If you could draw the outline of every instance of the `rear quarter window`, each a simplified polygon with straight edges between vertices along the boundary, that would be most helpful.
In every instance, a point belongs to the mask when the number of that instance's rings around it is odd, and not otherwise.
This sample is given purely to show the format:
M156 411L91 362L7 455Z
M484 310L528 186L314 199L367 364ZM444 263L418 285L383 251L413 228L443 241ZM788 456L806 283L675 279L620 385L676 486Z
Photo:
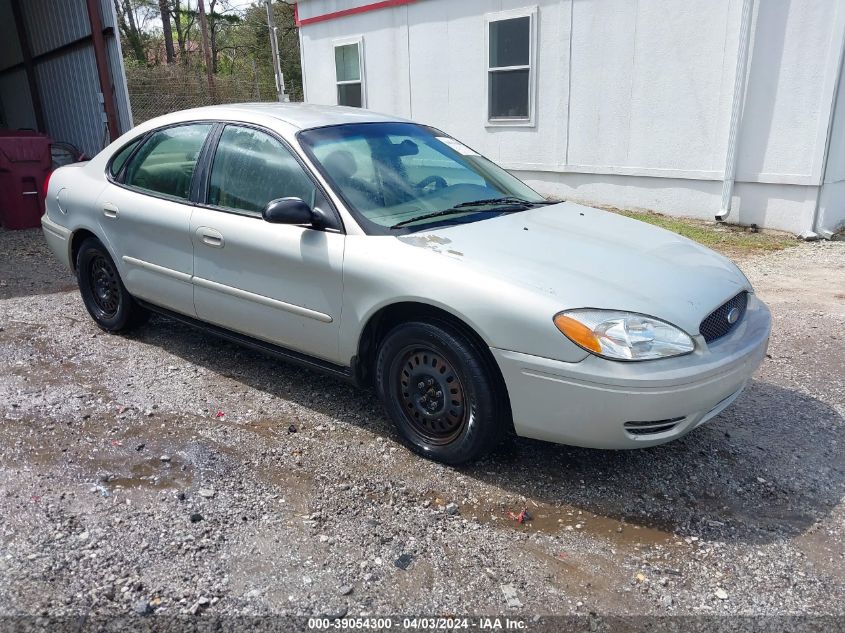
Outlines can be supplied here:
M117 177L129 157L142 140L138 138L128 144L118 151L112 158L109 167L109 174L113 177Z

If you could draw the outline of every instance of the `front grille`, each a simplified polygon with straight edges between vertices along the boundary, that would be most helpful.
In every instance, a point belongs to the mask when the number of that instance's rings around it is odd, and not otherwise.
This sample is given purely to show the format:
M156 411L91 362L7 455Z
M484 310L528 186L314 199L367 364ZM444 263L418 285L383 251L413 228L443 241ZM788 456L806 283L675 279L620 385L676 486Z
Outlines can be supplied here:
M700 324L700 333L708 343L712 342L726 335L734 329L741 321L744 316L746 310L748 297L747 292L743 291L728 301L708 315ZM734 309L738 311L733 322L729 321L729 316Z
M661 433L674 429L685 417L678 417L669 419L652 421L629 421L624 423L624 427L627 432L632 435L639 436L649 435Z

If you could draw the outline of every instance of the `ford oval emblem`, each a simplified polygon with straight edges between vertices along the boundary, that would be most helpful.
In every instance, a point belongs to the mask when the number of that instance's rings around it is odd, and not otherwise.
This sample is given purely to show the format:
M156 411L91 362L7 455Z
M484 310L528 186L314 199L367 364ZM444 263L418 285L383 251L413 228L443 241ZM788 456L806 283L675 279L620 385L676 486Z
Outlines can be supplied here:
M729 324L734 324L738 320L740 315L740 310L736 307L732 307L726 315L726 319Z

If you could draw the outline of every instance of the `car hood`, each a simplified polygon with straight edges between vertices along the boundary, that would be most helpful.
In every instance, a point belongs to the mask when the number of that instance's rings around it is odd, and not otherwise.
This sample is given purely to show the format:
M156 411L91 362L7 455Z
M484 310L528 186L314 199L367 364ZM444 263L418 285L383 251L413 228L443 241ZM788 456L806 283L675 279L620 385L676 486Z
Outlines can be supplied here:
M424 231L398 237L406 245L427 250L452 259L457 267L466 267L501 280L548 295L560 310L588 307L632 311L660 318L676 325L691 334L697 333L701 320L714 309L744 289L751 290L748 280L730 260L694 242L669 231L616 214L571 203L562 203L471 223Z

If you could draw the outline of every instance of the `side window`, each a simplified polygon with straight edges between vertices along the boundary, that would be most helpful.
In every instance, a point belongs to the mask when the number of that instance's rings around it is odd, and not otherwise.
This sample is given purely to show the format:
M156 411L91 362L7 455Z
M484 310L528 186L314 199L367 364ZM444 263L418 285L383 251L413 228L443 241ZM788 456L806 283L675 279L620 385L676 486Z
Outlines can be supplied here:
M126 162L128 158L141 141L140 137L125 146L114 155L109 166L109 172L112 177L116 177Z
M364 107L365 103L364 94L362 47L362 41L357 42L336 44L334 48L335 58L337 93L337 104L356 107Z
M212 205L259 215L269 201L284 197L298 197L313 207L316 199L316 187L299 163L283 144L268 134L254 129L230 125L225 128L218 144L210 176L207 202Z
M135 155L127 166L124 183L129 186L186 201L190 195L191 182L198 157L207 136L212 127L211 123L204 123L172 127L160 130L152 134Z

